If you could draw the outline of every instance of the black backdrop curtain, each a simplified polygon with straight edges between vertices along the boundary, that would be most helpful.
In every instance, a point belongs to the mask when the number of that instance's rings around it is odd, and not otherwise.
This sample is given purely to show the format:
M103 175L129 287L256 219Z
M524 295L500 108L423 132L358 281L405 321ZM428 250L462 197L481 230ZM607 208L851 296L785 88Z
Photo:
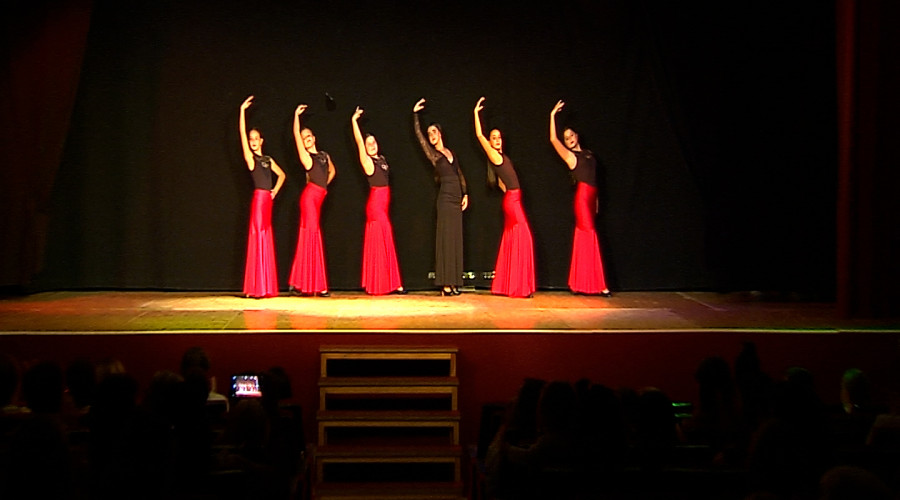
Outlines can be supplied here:
M492 268L502 225L501 194L485 187L485 159L473 136L472 109L479 96L486 96L485 126L500 128L520 177L525 208L534 232L538 286L565 289L573 224L571 179L547 141L549 111L558 98L568 102L559 124L573 126L601 161L601 209L597 219L609 278L614 289L735 289L786 290L829 295L834 289L835 151L834 8L826 2L768 2L722 6L646 1L559 2L539 5L386 3L328 2L124 2L95 1L72 124L55 184L46 264L37 288L138 288L238 290L241 283L252 182L242 162L237 126L239 104L250 94L257 96L247 121L263 131L266 151L285 168L289 178L276 202L273 218L281 283L286 286L299 218L297 201L304 182L290 130L292 111L301 101L311 105L304 122L317 134L319 147L332 155L339 171L323 207L322 223L331 288L359 289L366 183L356 158L349 120L357 104L366 110L361 128L375 134L392 167L392 215L402 273L408 288L426 288L433 263L434 185L430 167L416 144L411 127L411 107L420 96L429 99L423 122L441 122L446 143L459 157L470 186L470 207L465 216L465 268L479 274Z

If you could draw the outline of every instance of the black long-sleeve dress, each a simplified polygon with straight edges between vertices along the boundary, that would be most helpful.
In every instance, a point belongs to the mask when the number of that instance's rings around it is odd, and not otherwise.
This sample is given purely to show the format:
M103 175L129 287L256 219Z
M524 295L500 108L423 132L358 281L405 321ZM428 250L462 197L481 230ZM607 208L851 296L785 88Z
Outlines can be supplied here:
M466 193L465 179L459 167L457 155L453 155L454 159L452 162L443 154L430 145L422 133L418 115L414 113L414 127L417 139L426 155L433 165L439 181L439 190L436 202L437 216L435 254L435 284L439 286L461 286L463 279L463 259L462 198Z

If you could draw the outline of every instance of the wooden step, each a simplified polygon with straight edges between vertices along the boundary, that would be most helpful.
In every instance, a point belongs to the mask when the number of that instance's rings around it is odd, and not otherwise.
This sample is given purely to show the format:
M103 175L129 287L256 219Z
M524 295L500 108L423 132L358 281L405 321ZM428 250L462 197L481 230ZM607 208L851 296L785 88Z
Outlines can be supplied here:
M354 500L358 499L379 500L465 500L463 493L463 485L460 481L431 483L373 483L343 484L323 484L316 487L313 496L318 500Z
M458 407L458 379L454 377L435 377L431 378L415 377L387 378L360 378L356 377L348 378L337 378L319 379L319 409L329 410L333 406L328 403L338 398L346 400L357 399L371 399L376 396L385 399L408 398L419 398L423 399L444 398L448 400L447 409L455 411Z
M440 441L448 445L459 445L459 427L460 415L458 411L367 411L363 412L347 411L321 411L317 413L318 431L318 445L334 444L329 442L332 432L337 431L345 436L350 435L361 443L378 442L379 438L414 441L418 439L424 442L427 438L433 441Z
M461 457L463 447L458 445L445 446L352 446L328 445L315 447L313 451L316 457L342 458L349 457L446 457Z
M316 460L316 484L336 484L368 482L373 483L402 482L412 483L458 481L461 476L459 459L451 457L415 457L395 458L373 457L370 461L355 457L346 458L324 458Z
M458 403L456 398L457 392L455 388L419 388L415 390L391 391L373 394L357 388L333 388L322 390L320 394L320 409L331 411L438 411L456 411Z
M414 424L421 422L458 422L460 419L460 412L456 411L326 411L317 411L317 420L329 422L338 421L370 422L387 421L395 421Z
M375 389L382 388L427 387L458 387L459 381L457 377L442 376L440 377L324 377L319 379L319 387L359 387Z
M364 375L369 376L414 376L418 374L433 376L439 375L456 377L456 358L458 349L454 347L416 346L321 346L320 351L320 377Z
M458 353L458 348L454 346L414 345L370 345L366 346L354 345L334 345L324 346L319 347L320 354L332 356L358 356L375 355L379 353L431 354L454 354Z
M322 446L317 448L315 453L316 475L320 482L329 482L329 467L342 466L355 467L362 473L373 473L365 468L370 464L384 464L388 471L398 472L408 471L417 464L444 464L443 472L446 476L439 479L461 481L461 470L462 450L460 446ZM406 481L415 482L417 477L403 477Z
M319 409L317 413L318 445L313 449L314 498L339 500L362 499L414 499L461 500L465 498L462 474L458 403L457 348L441 346L321 346L320 350Z

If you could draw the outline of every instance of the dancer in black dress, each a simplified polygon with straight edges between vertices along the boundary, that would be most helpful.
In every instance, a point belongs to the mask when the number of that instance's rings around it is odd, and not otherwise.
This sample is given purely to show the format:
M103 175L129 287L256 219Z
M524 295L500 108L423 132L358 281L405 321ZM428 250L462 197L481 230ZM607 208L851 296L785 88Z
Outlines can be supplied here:
M436 203L437 215L435 258L435 284L441 287L441 295L460 295L459 288L462 284L463 264L463 247L462 212L467 209L468 201L465 179L453 152L444 146L440 125L433 123L427 127L428 140L423 136L418 113L425 108L425 98L418 100L413 109L414 115L414 129L420 145L433 166L440 185Z

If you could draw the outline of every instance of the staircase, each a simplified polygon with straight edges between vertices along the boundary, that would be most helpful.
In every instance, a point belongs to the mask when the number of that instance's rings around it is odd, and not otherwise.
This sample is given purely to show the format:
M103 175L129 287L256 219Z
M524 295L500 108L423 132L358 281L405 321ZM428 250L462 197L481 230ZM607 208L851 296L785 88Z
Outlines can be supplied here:
M320 350L319 407L317 414L318 438L314 453L315 475L314 497L319 500L380 499L407 499L464 500L461 472L460 419L458 408L457 348L453 347L361 346L322 346Z

